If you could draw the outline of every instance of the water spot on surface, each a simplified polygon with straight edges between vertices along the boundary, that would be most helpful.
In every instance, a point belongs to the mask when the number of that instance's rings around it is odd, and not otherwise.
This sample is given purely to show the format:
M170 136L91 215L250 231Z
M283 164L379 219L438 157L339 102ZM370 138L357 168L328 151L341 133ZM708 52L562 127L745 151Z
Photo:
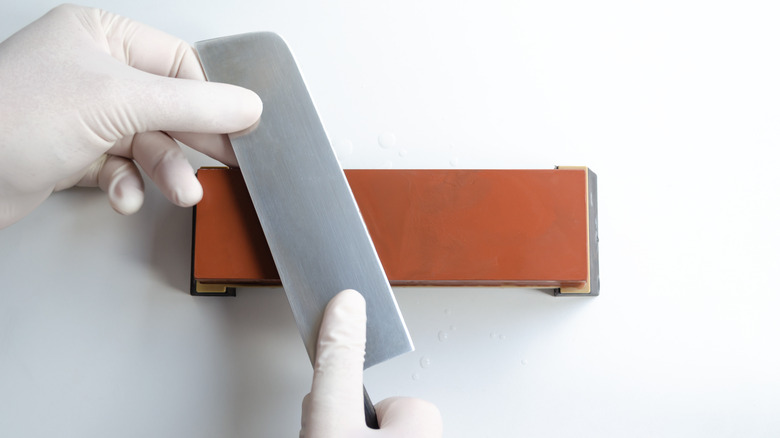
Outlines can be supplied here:
M394 134L387 132L388 133L383 133L379 135L378 139L378 143L380 147L387 149L394 147L396 143L396 138Z

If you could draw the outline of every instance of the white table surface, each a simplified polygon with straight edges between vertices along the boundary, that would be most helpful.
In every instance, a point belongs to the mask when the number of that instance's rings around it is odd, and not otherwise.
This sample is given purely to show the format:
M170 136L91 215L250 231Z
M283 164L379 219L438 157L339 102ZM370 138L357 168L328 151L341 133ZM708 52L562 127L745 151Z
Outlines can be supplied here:
M397 296L418 350L367 371L366 384L375 401L394 394L428 398L442 409L447 437L780 437L780 301L777 284L780 273L780 179L775 161L780 140L780 16L774 2L463 1L189 1L105 1L93 4L163 29L190 41L249 31L272 30L284 36L292 47L344 168L550 168L556 165L588 165L598 173L602 296L594 298L556 298L540 291L511 288L395 288ZM23 221L0 232L0 437L297 437L301 402L310 384L310 366L281 289L240 289L236 299L189 296L191 211L171 206L149 183L148 199L141 213L127 218L114 214L99 191L80 189L57 194ZM56 4L32 0L0 6L0 35L3 39ZM190 152L195 167L214 162ZM395 139L382 148L380 137Z

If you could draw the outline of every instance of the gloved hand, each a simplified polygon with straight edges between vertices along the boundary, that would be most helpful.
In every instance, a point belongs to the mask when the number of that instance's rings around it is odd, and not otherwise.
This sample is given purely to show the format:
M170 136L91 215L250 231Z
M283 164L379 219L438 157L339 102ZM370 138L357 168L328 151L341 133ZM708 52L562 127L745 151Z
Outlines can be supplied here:
M45 200L52 192L74 186L98 186L107 192L110 204L118 212L129 215L142 207L144 186L136 162L171 201L180 206L192 206L201 199L202 190L176 139L227 164L236 165L235 158L225 134L248 128L259 119L262 107L259 97L251 91L230 85L207 83L194 50L184 42L145 25L96 9L65 5L54 9L0 44L0 228L15 222Z
M380 430L374 430L366 427L363 404L363 370L366 336L366 310L364 298L355 290L346 290L335 296L327 306L320 329L317 347L312 390L304 399L303 406L301 438L345 438L378 437L428 438L442 436L442 421L438 409L428 402L418 399L397 397L384 400L376 405L377 414Z

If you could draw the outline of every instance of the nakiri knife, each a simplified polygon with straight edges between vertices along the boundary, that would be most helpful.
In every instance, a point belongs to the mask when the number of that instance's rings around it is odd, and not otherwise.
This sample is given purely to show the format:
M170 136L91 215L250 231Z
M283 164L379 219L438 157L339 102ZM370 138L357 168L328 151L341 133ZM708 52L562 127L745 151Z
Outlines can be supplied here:
M356 289L366 300L367 322L365 368L413 350L413 344L384 271L341 167L334 153L296 63L286 43L276 33L258 32L225 37L198 42L195 47L208 80L238 85L256 91L263 103L263 112L258 126L246 134L230 136L233 148L310 359L314 361L317 336L324 309L331 298L344 289ZM367 425L377 428L375 413L364 387Z

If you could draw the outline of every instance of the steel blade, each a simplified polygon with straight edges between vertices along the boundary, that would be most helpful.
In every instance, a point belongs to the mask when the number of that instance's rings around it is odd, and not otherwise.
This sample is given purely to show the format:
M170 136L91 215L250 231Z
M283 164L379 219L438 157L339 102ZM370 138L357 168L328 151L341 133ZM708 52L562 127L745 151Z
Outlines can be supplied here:
M292 54L284 41L274 33L263 32L232 36L199 42L195 46L208 80L238 85L255 91L263 102L263 113L258 126L247 134L230 138L252 200L265 234L297 324L309 355L313 360L318 331L324 309L329 300L340 291L348 288L358 290L365 297L367 305L367 344L365 368L414 349L411 339L388 281L343 172L338 162Z

